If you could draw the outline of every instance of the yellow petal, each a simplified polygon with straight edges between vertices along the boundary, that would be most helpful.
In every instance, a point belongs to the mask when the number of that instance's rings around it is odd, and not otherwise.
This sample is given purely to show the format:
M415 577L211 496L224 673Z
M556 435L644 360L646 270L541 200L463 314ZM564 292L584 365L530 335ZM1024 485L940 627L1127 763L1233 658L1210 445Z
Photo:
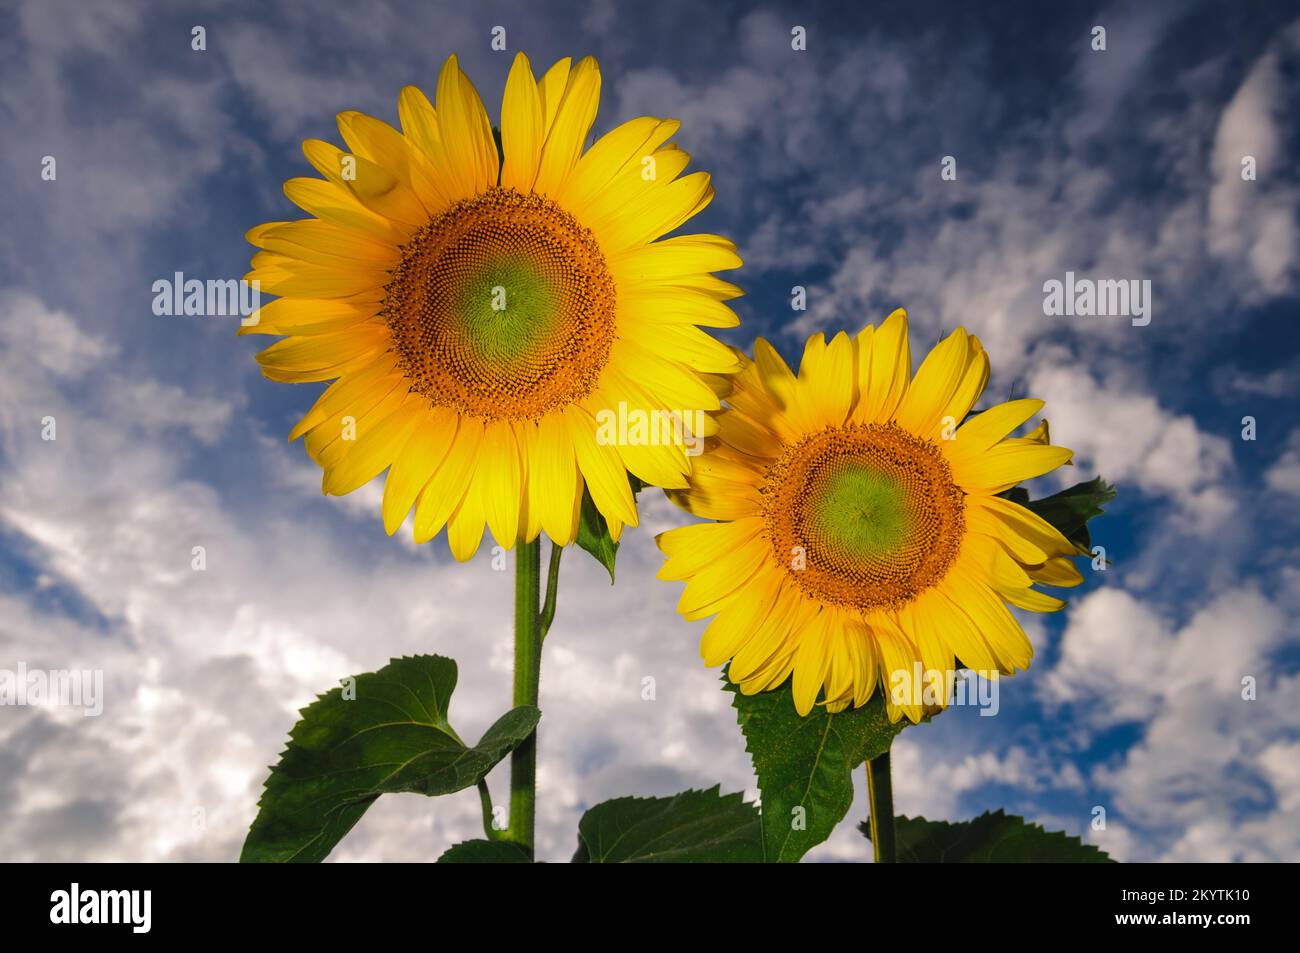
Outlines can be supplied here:
M946 457L951 461L974 458L988 450L1044 407L1044 401L1036 399L1018 399L997 405L971 418L956 431L954 439L941 442L941 447Z
M1000 671L1008 674L1017 669L1027 668L1033 655L1033 649L1020 626L1000 599L989 586L974 575L966 566L960 562L951 568L942 585L965 615L969 617L984 637L998 659Z
M933 614L918 611L914 602L898 610L898 625L917 647L923 668L923 678L932 672L939 673L945 678L955 669L954 653L950 645L945 641L941 627Z
M624 467L614 448L601 446L596 441L596 424L590 414L579 406L570 404L564 409L564 419L576 456L579 467L598 510L607 517L611 515L628 525L637 525L636 507Z
M779 574L761 574L750 589L765 591L774 588L778 590L775 610L757 627L752 636L734 656L728 669L728 677L743 688L754 678L756 686L763 683L756 676L771 669L772 662L794 652L797 648L799 636L811 621L819 607L805 597L795 584L783 573Z
M666 490L669 498L692 514L708 519L723 520L738 520L762 513L762 501L758 488L761 475L755 470L716 451L693 459L689 488L685 490Z
M871 337L870 355L860 354L860 359L870 360L866 394L861 397L858 409L858 421L867 423L891 420L906 391L911 371L907 316L903 309L897 309L879 326Z
M620 331L625 338L670 360L677 361L694 370L709 373L728 374L740 369L741 362L731 349L705 332L689 324L679 323L654 325L642 322L627 321Z
M569 57L564 57L552 65L543 76L538 85L544 114L544 129L548 133L554 123L567 87L573 60Z
M948 419L955 425L961 424L983 392L989 377L989 359L978 338L970 334L968 341L970 352L969 359L962 379L940 416L939 423L941 429Z
M795 659L792 690L796 711L802 717L810 713L827 676L831 660L830 645L830 628L834 613L822 611L798 634L799 645Z
M563 96L548 130L534 187L538 193L549 195L556 194L581 154L597 112L601 82L599 68L594 58L584 57L568 76ZM544 106L549 112L551 89L544 86Z
M763 520L754 517L730 522L718 522L698 523L667 531L657 537L658 545L668 558L658 571L657 578L664 580L685 580L722 560L754 539L763 529Z
M765 460L772 460L781 455L784 447L779 438L769 429L752 418L732 409L718 416L719 433L723 443L751 456Z
M404 376L395 370L397 360L396 355L388 352L381 355L372 363L356 373L341 377L327 388L310 410L289 433L288 440L293 441L334 417L350 413L354 418L368 410L395 388L404 382Z
M575 453L561 413L552 413L539 420L535 452L529 459L530 505L538 508L541 524L552 541L560 545L567 545L576 538L582 491L582 482L577 469Z
M408 183L391 170L361 154L343 152L331 144L318 140L309 140L303 143L303 152L314 166L336 187L351 194L363 206L378 216L403 225L410 231L427 221L427 213Z
M356 444L359 438L368 435L384 420L398 411L408 401L409 389L403 384L399 384L367 411L351 420L343 418L342 425L337 429L322 426L314 429L306 438L304 445L309 454L325 472L322 481L322 489L328 493L329 472L338 465Z
M399 118L405 136L431 161L444 154L435 110L422 90L417 87L408 85L403 88L399 96Z
M1021 482L1055 470L1069 460L1073 452L1063 447L1031 445L1027 446L995 447L978 456L950 459L954 481L966 491L993 494L1001 492Z
M928 435L937 428L945 408L951 401L964 376L970 354L968 336L964 328L958 327L955 331L935 346L923 361L898 408L894 418L897 425L912 433Z
M496 542L507 550L512 548L518 537L521 505L522 481L520 453L513 427L506 421L492 421L486 427L477 465L478 489L489 527Z
M967 527L970 532L981 534L996 540L1003 545L1014 558L1027 565L1044 563L1050 555L1014 529L1011 524L998 517L995 513L979 504L985 500L999 498L980 495L973 495L966 498L968 502L964 514Z
M447 538L450 551L455 559L462 562L467 561L473 557L481 544L484 533L485 516L480 483L480 475L476 474L456 509L450 516L447 526Z
M662 177L642 186L631 200L620 209L616 221L595 228L605 248L620 249L653 241L675 230L709 205L715 193L708 173L697 172L680 178Z
M405 520L423 487L427 484L442 462L450 448L456 434L457 414L449 408L439 407L426 410L417 416L416 426L395 458L385 483L382 508L384 526L387 533L392 536Z
M1027 542L1035 551L1032 555L1043 554L1038 558L1021 560L1025 562L1041 563L1050 557L1074 554L1075 547L1051 524L1023 506L1001 497L980 495L969 497L969 508L982 510L991 514L1012 534ZM1008 534L999 534L1000 538Z
M450 200L433 165L416 143L408 139L385 122L356 111L345 111L337 116L340 132L354 153L371 161L397 178L403 190L419 207L410 206L410 214L417 215L417 225L441 212L450 204Z
M542 100L529 61L524 53L518 52L506 82L501 115L501 132L504 161L501 174L501 186L527 192L532 190L540 161L545 130Z
M936 587L925 591L918 596L913 605L913 618L927 618L937 628L947 646L962 663L966 667L981 673L994 672L998 670L997 660L984 635L971 619L954 602L949 593L949 586L942 583Z
M314 299L293 297L276 299L260 307L249 316L250 324L241 326L239 334L273 334L291 336L300 336L330 333L354 327L375 318L378 305L360 304L353 298Z
M732 309L723 303L700 293L678 289L658 287L644 288L621 295L619 301L619 317L633 323L650 323L661 328L670 323L684 323L719 328L736 327L739 323L739 318Z
M924 712L923 705L918 703L896 703L893 690L903 681L913 679L915 674L915 664L920 657L918 648L898 625L883 616L873 619L873 632L878 650L878 660L881 680L888 706L892 713L891 720L895 719L899 711L915 723L919 722Z
M511 424L519 450L522 478L518 536L522 542L532 542L538 538L542 531L540 497L537 491L537 482L534 471L537 458L538 427L534 420L514 420Z
M324 474L323 491L332 495L344 495L360 488L389 467L413 430L427 403L425 398L416 395L407 398L399 408L371 427L358 430L357 439L351 442L342 458Z
M843 332L838 332L830 343L820 347L821 335L816 335L809 340L799 374L800 398L805 421L813 427L842 427L853 403L856 382L855 377L853 341Z
M461 417L453 443L446 458L421 492L417 500L414 538L417 543L426 542L436 536L465 496L474 472L474 466L483 434L483 422L480 418Z
M678 610L685 618L693 620L703 618L716 612L754 577L770 558L771 550L765 539L756 538L739 546L724 559L702 569L689 578L678 604Z
M690 276L740 267L743 263L733 243L718 236L701 234L678 236L616 252L610 256L609 263L623 280L636 283L672 281L683 282Z
M1081 584L1085 579L1074 564L1066 557L1058 557L1047 561L1043 565L1026 568L1028 575L1037 582L1057 587L1073 587Z
M445 61L438 78L436 111L441 145L445 153L448 173L454 175L464 191L464 195L479 195L498 182L499 159L489 120L478 93L469 79L460 70L457 58L454 54Z
M721 407L716 395L697 373L685 366L631 340L618 339L611 350L611 364L621 370L621 376L636 385L653 399L654 406L686 410L715 410Z
M706 629L701 638L700 653L705 665L711 667L719 665L731 658L753 635L761 621L767 617L775 606L779 591L777 587L755 587L753 592L724 606Z
M345 267L367 263L388 269L400 259L399 249L359 233L319 219L306 219L292 222L270 223L250 230L245 237L251 244L292 257L321 264Z
M641 117L622 124L603 136L581 157L555 197L565 208L586 219L592 203L610 189L622 189L623 183L641 180L648 166L646 161L680 128L680 122L650 117Z
M377 355L388 348L388 329L378 326L360 326L335 333L296 337L287 337L266 348L255 357L264 369L282 368L302 370L333 367L369 355Z
M361 263L343 267L310 263L259 252L254 259L254 268L244 280L257 283L258 291L268 294L326 299L347 298L368 292L377 292L390 280L388 272L380 266L367 263Z
M284 182L283 191L289 199L305 211L347 229L359 231L380 241L397 245L406 241L413 230L410 226L390 220L373 212L360 202L352 192L320 179L297 177Z

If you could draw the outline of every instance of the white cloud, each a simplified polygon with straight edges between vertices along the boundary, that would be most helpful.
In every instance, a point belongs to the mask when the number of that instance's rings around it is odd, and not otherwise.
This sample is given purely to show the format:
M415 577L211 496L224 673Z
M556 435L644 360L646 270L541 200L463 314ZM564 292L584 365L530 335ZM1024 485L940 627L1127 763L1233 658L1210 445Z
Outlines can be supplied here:
M1070 608L1068 622L1061 639L1060 660L1040 683L1042 693L1049 699L1059 702L1085 703L1082 717L1101 724L1144 719L1151 715L1159 701L1163 687L1157 674L1162 671L1173 640L1163 620L1133 595L1119 588L1103 588L1074 601Z
M1292 856L1298 841L1291 826L1300 812L1284 790L1291 770L1287 759L1297 720L1286 703L1298 679L1280 672L1274 655L1292 634L1278 605L1252 586L1227 590L1198 609L1180 628L1124 590L1105 588L1089 594L1072 607L1058 662L1039 686L1048 703L1068 705L1068 716L1099 731L1127 722L1142 725L1142 738L1113 765L1098 767L1092 781L1107 793L1101 803L1120 810L1116 820L1138 825L1148 833L1140 843L1124 846L1136 859L1213 860L1283 859ZM1256 686L1257 700L1248 700L1242 682L1249 677ZM1276 804L1269 804L1268 784L1276 790Z
M1292 431L1281 456L1265 471L1264 480L1267 487L1276 492L1300 496L1300 428Z
M1180 696L1208 690L1235 695L1244 675L1257 674L1286 632L1280 612L1272 601L1253 588L1229 589L1195 612L1182 627L1176 629L1161 614L1126 590L1109 587L1090 592L1073 604L1061 641L1060 659L1041 684L1042 694L1052 702L1076 704L1076 714L1097 725L1146 720Z
M1113 803L1126 819L1146 831L1137 859L1216 861L1285 861L1294 858L1300 847L1300 811L1287 789L1289 748L1300 726L1290 700L1300 686L1297 678L1262 673L1258 701L1244 701L1238 693L1197 692L1177 694L1147 726L1143 739L1127 751L1117 766L1097 772L1096 781L1112 791Z
M1211 253L1232 263L1244 262L1259 285L1252 297L1282 294L1291 287L1291 274L1297 262L1297 189L1283 175L1282 132L1286 111L1283 50L1299 46L1294 29L1290 40L1283 39L1259 57L1221 115L1215 136L1211 161L1215 180L1209 196L1207 244ZM1251 160L1255 163L1255 179L1243 180L1243 162Z
M1177 6L1155 4L1136 7L1114 5L1096 12L1087 30L1079 30L1075 35L1074 80L1078 86L1082 107L1067 125L1067 134L1073 145L1082 146L1092 137L1105 130L1151 68L1152 55L1170 25L1182 13ZM1092 25L1104 27L1106 44L1104 50L1093 50Z
M1263 374L1253 374L1230 368L1225 368L1216 375L1216 384L1230 391L1249 394L1257 394L1273 398L1285 397L1293 394L1300 390L1300 363L1282 366Z
M1129 375L1120 369L1099 380L1089 369L1059 354L1045 354L1029 379L1029 393L1045 400L1054 442L1074 448L1079 471L1102 473L1111 483L1137 488L1150 495L1169 497L1181 505L1187 530L1200 534L1212 532L1234 513L1235 505L1222 486L1232 472L1232 454L1226 437L1204 432L1190 415L1173 413L1148 394L1133 389Z

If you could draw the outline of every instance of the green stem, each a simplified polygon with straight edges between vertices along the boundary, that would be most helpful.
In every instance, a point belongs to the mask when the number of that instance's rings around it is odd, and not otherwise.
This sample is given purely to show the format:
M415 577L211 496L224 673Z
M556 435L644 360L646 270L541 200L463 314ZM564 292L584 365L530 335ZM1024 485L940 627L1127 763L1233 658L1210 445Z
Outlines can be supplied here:
M890 754L887 749L883 754L867 762L867 776L870 807L870 827L875 863L897 863L890 763Z
M540 584L540 539L529 543L519 542L516 547L515 632L515 650L513 692L513 706L537 705L539 693L541 639L539 608ZM519 843L531 853L534 847L536 783L536 732L512 751L511 762L509 825L506 839Z
M543 640L548 633L553 620L556 608L560 559L564 548L552 543L548 568L546 593L539 620L539 641Z
M481 779L477 785L479 793L483 818L483 827L485 835L489 840L501 840L504 832L499 830L494 827L493 807L490 792L485 779Z

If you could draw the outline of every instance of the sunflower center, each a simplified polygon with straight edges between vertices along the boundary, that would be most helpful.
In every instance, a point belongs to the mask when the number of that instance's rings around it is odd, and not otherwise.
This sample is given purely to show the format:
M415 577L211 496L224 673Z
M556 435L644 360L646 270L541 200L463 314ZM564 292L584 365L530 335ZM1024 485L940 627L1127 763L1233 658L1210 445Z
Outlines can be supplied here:
M956 558L965 531L963 495L937 446L890 423L827 429L788 447L767 473L762 490L763 510L775 556L810 599L863 610L900 608L942 579Z
M402 257L387 285L383 308L401 367L415 389L436 405L452 407L463 414L492 419L535 419L591 394L607 361L615 330L615 285L594 236L572 216L544 196L498 188L459 202L417 230L402 248Z

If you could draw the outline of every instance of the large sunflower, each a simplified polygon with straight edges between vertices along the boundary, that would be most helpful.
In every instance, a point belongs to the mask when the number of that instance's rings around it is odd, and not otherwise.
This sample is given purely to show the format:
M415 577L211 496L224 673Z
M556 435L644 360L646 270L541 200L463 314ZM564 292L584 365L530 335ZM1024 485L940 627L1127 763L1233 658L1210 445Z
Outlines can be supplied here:
M956 662L979 672L1008 674L1029 664L1032 646L1004 603L1035 611L1054 611L1065 604L1033 585L1075 586L1083 579L1068 558L1077 548L1033 512L997 495L1024 480L1046 473L1069 461L1072 451L1048 444L1045 427L1025 437L1008 436L1044 406L1038 399L1010 400L963 421L983 391L990 368L979 340L960 327L932 349L912 379L906 316L901 310L853 338L841 332L828 343L819 333L808 340L797 377L764 339L757 340L754 361L733 377L729 407L718 415L719 433L695 464L688 489L668 491L676 503L710 521L669 531L658 538L667 559L658 577L687 582L678 610L689 620L717 614L703 635L701 652L708 666L730 660L729 676L747 695L776 687L792 676L794 704L805 715L821 696L831 712L866 703L880 680L892 718L920 719L926 707L907 694L897 705L889 693L896 673L952 673Z
M284 184L287 196L314 218L254 227L247 239L260 248L247 279L277 296L243 332L285 336L258 356L265 377L284 382L335 381L291 432L322 467L324 492L344 495L386 470L382 520L391 535L414 509L414 539L427 542L447 526L450 550L461 561L475 554L486 526L505 548L545 531L559 545L574 541L584 485L615 536L638 519L627 471L651 485L684 488L689 440L649 442L597 438L601 410L676 414L687 422L720 404L700 374L733 372L739 365L733 353L696 326L733 327L738 319L725 303L741 291L710 273L741 265L732 242L710 234L663 238L706 206L714 195L707 173L682 174L690 157L671 142L679 122L641 117L617 127L583 152L597 109L601 79L595 59L560 60L537 82L525 55L517 55L506 83L498 144L479 95L451 56L439 74L435 107L415 86L403 89L399 101L401 131L357 111L338 114L339 129L350 153L317 139L304 142L304 153L324 179L296 178Z

